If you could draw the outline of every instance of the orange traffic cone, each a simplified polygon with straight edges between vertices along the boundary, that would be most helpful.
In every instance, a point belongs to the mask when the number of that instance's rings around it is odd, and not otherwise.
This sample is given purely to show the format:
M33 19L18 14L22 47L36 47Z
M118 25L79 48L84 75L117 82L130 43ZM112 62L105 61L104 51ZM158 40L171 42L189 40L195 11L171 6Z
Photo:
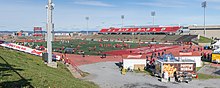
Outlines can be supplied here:
M196 79L198 79L198 74L196 74Z

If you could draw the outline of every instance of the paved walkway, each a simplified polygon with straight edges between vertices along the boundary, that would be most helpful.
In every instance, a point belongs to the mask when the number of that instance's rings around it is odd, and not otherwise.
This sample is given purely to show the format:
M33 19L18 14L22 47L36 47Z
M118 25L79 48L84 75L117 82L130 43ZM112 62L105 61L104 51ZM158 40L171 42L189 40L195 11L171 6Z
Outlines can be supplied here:
M201 80L194 80L187 84L188 83L163 83L159 81L158 80L156 77L149 76L142 73L128 73L125 75L121 75L120 70L116 65L117 62L102 62L93 64L86 65L82 65L78 67L83 71L90 73L91 74L83 79L85 80L92 81L97 84L102 88L220 88L219 83L220 85L220 79Z
M201 68L198 72L199 73L211 75L216 76L220 76L220 67L218 66L219 67L215 66L217 67L212 66L212 64L210 65L206 65ZM220 86L219 85L219 87L220 87Z

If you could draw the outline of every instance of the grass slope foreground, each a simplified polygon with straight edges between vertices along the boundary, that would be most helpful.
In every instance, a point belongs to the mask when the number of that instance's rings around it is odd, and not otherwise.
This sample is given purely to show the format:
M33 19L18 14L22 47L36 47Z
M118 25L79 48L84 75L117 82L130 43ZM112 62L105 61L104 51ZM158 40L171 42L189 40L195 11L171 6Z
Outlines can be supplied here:
M35 87L40 88L97 88L98 86L93 83L85 81L84 81L74 78L73 77L66 67L63 64L59 63L57 64L59 65L57 69L51 68L46 66L40 57L34 56L28 54L22 53L19 52L6 49L4 49L0 47L0 88L31 88Z
M200 36L200 39L196 42L201 43L209 43L213 42L213 40L209 38L202 36Z

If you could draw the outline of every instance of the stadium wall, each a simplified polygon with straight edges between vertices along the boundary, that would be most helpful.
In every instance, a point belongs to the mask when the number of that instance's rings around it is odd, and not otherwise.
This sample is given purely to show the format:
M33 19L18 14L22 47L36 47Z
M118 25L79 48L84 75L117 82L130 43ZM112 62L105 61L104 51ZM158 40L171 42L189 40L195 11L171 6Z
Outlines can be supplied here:
M220 38L220 25L206 25L206 37L211 38ZM190 34L192 34L204 36L204 26L199 26L191 25L193 26L189 26L188 29L190 30Z
M208 30L207 28L206 33L206 37L211 38L220 38L220 29L218 30ZM190 34L191 34L195 35L193 34L198 35L204 36L204 29L202 30L190 30Z

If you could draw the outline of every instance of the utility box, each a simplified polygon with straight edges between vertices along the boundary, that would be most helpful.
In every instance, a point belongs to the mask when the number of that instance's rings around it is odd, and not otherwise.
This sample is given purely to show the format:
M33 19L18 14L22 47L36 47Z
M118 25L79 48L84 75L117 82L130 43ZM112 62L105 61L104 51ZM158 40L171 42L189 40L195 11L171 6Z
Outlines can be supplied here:
M146 66L145 64L134 64L134 70L137 70L144 71L144 70Z
M48 62L48 53L43 53L42 55L42 59L46 62Z

